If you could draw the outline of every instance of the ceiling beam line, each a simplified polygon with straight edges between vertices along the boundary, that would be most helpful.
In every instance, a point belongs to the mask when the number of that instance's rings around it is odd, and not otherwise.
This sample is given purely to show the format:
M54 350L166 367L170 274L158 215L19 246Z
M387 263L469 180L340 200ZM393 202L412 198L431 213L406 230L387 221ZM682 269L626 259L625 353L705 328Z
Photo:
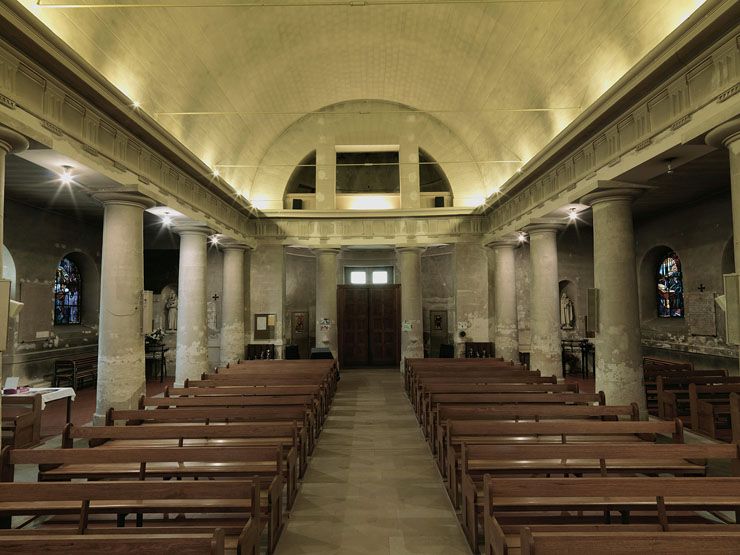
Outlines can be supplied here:
M289 8L334 7L371 7L406 6L419 7L443 5L480 5L560 3L577 0L334 0L309 0L305 2L294 1L252 2L238 0L217 2L169 2L165 1L144 3L123 2L83 3L47 3L42 0L36 0L35 7L47 9L151 9L174 8L180 9L187 8Z
M418 114L471 114L494 113L515 113L538 112L569 111L582 111L582 106L571 106L569 107L559 107L511 108L501 108L474 110L453 109L445 110L424 110L420 109L375 111L327 112L312 111L308 112L275 112L253 111L187 111L153 112L154 117L161 116L241 116L245 115L264 116L282 116L301 117L309 115L326 116L356 116L361 115Z

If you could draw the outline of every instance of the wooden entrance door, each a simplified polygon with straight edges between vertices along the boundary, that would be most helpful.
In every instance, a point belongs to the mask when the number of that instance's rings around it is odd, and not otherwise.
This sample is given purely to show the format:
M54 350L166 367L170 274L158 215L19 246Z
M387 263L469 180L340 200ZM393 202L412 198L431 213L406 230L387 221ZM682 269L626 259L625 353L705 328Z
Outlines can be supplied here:
M340 285L337 292L338 300L339 360L341 367L360 366L394 366L400 363L400 285L376 285L370 286Z

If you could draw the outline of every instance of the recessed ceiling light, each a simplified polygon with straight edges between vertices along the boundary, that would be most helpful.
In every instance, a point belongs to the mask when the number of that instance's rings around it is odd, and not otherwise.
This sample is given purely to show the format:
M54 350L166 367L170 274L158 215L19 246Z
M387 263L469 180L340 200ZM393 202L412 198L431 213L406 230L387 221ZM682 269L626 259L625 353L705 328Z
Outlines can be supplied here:
M568 217L570 221L574 221L576 220L578 215L577 208L573 207L571 207L568 211Z
M139 109L141 108L141 104L139 101L135 100L133 100L132 103L132 107L135 109Z
M71 170L72 170L71 166L65 165L63 167L63 171L60 175L60 180L62 185L67 186L71 185L73 181Z
M166 212L165 214L161 220L163 225L166 227L169 227L172 223L172 219Z
M218 245L219 243L219 239L217 235L214 235L210 237L210 241L212 245Z
M218 178L220 175L219 169L215 168L212 171L212 173L213 177Z
M526 234L523 232L519 232L518 235L518 239L519 243L524 243L526 240Z

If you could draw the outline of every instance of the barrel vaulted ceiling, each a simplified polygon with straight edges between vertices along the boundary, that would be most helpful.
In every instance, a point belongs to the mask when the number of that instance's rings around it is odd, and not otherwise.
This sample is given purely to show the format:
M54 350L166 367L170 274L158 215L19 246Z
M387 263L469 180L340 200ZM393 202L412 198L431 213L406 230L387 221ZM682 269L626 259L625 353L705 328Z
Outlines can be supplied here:
M409 133L409 120L424 119L419 146L430 151L448 172L458 206L475 206L492 193L696 9L703 0L367 0L359 3L346 0L79 0L19 0L47 26L194 153L219 171L236 192L266 207L279 207L290 168L305 158L307 147L321 139L300 133L326 134L340 144L344 136L364 144L387 144L389 134ZM425 130L434 130L433 145L425 145Z

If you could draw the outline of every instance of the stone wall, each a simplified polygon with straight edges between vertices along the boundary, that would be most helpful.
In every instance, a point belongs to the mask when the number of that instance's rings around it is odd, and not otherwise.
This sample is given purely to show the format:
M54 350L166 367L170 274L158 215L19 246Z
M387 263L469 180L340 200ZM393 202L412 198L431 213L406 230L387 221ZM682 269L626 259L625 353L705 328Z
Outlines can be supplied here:
M452 344L455 331L455 282L454 271L455 261L453 248L447 246L427 249L421 258L422 301L425 351L426 350L429 356L435 357L439 355L440 343ZM435 330L431 317L431 312L446 312L447 319L446 323L447 333Z
M25 304L21 313L9 322L8 350L3 354L2 377L19 376L22 384L41 383L51 378L55 359L76 354L96 353L98 333L100 272L102 240L102 219L85 221L74 217L65 217L49 212L36 209L11 201L5 201L5 243L16 269L15 298ZM82 324L58 326L53 324L53 285L59 260L69 254L80 268L82 275Z
M311 347L315 346L316 298L316 258L310 250L304 249L297 249L293 251L288 248L285 259L286 289L285 312L286 342L298 345L301 358L308 358ZM301 336L295 334L293 328L293 312L304 312L308 315L303 324L309 329L307 335Z
M738 368L737 347L725 343L724 313L716 304L712 305L711 297L723 294L723 273L733 272L734 261L731 244L732 232L732 221L730 197L729 193L705 199L703 202L638 219L636 225L638 277L644 354L691 361L699 368L726 368L734 371ZM656 284L655 279L660 256L674 250L681 259L686 313L684 318L661 318L657 316ZM714 330L706 326L707 311L714 310ZM701 326L695 315L700 316L705 325Z

